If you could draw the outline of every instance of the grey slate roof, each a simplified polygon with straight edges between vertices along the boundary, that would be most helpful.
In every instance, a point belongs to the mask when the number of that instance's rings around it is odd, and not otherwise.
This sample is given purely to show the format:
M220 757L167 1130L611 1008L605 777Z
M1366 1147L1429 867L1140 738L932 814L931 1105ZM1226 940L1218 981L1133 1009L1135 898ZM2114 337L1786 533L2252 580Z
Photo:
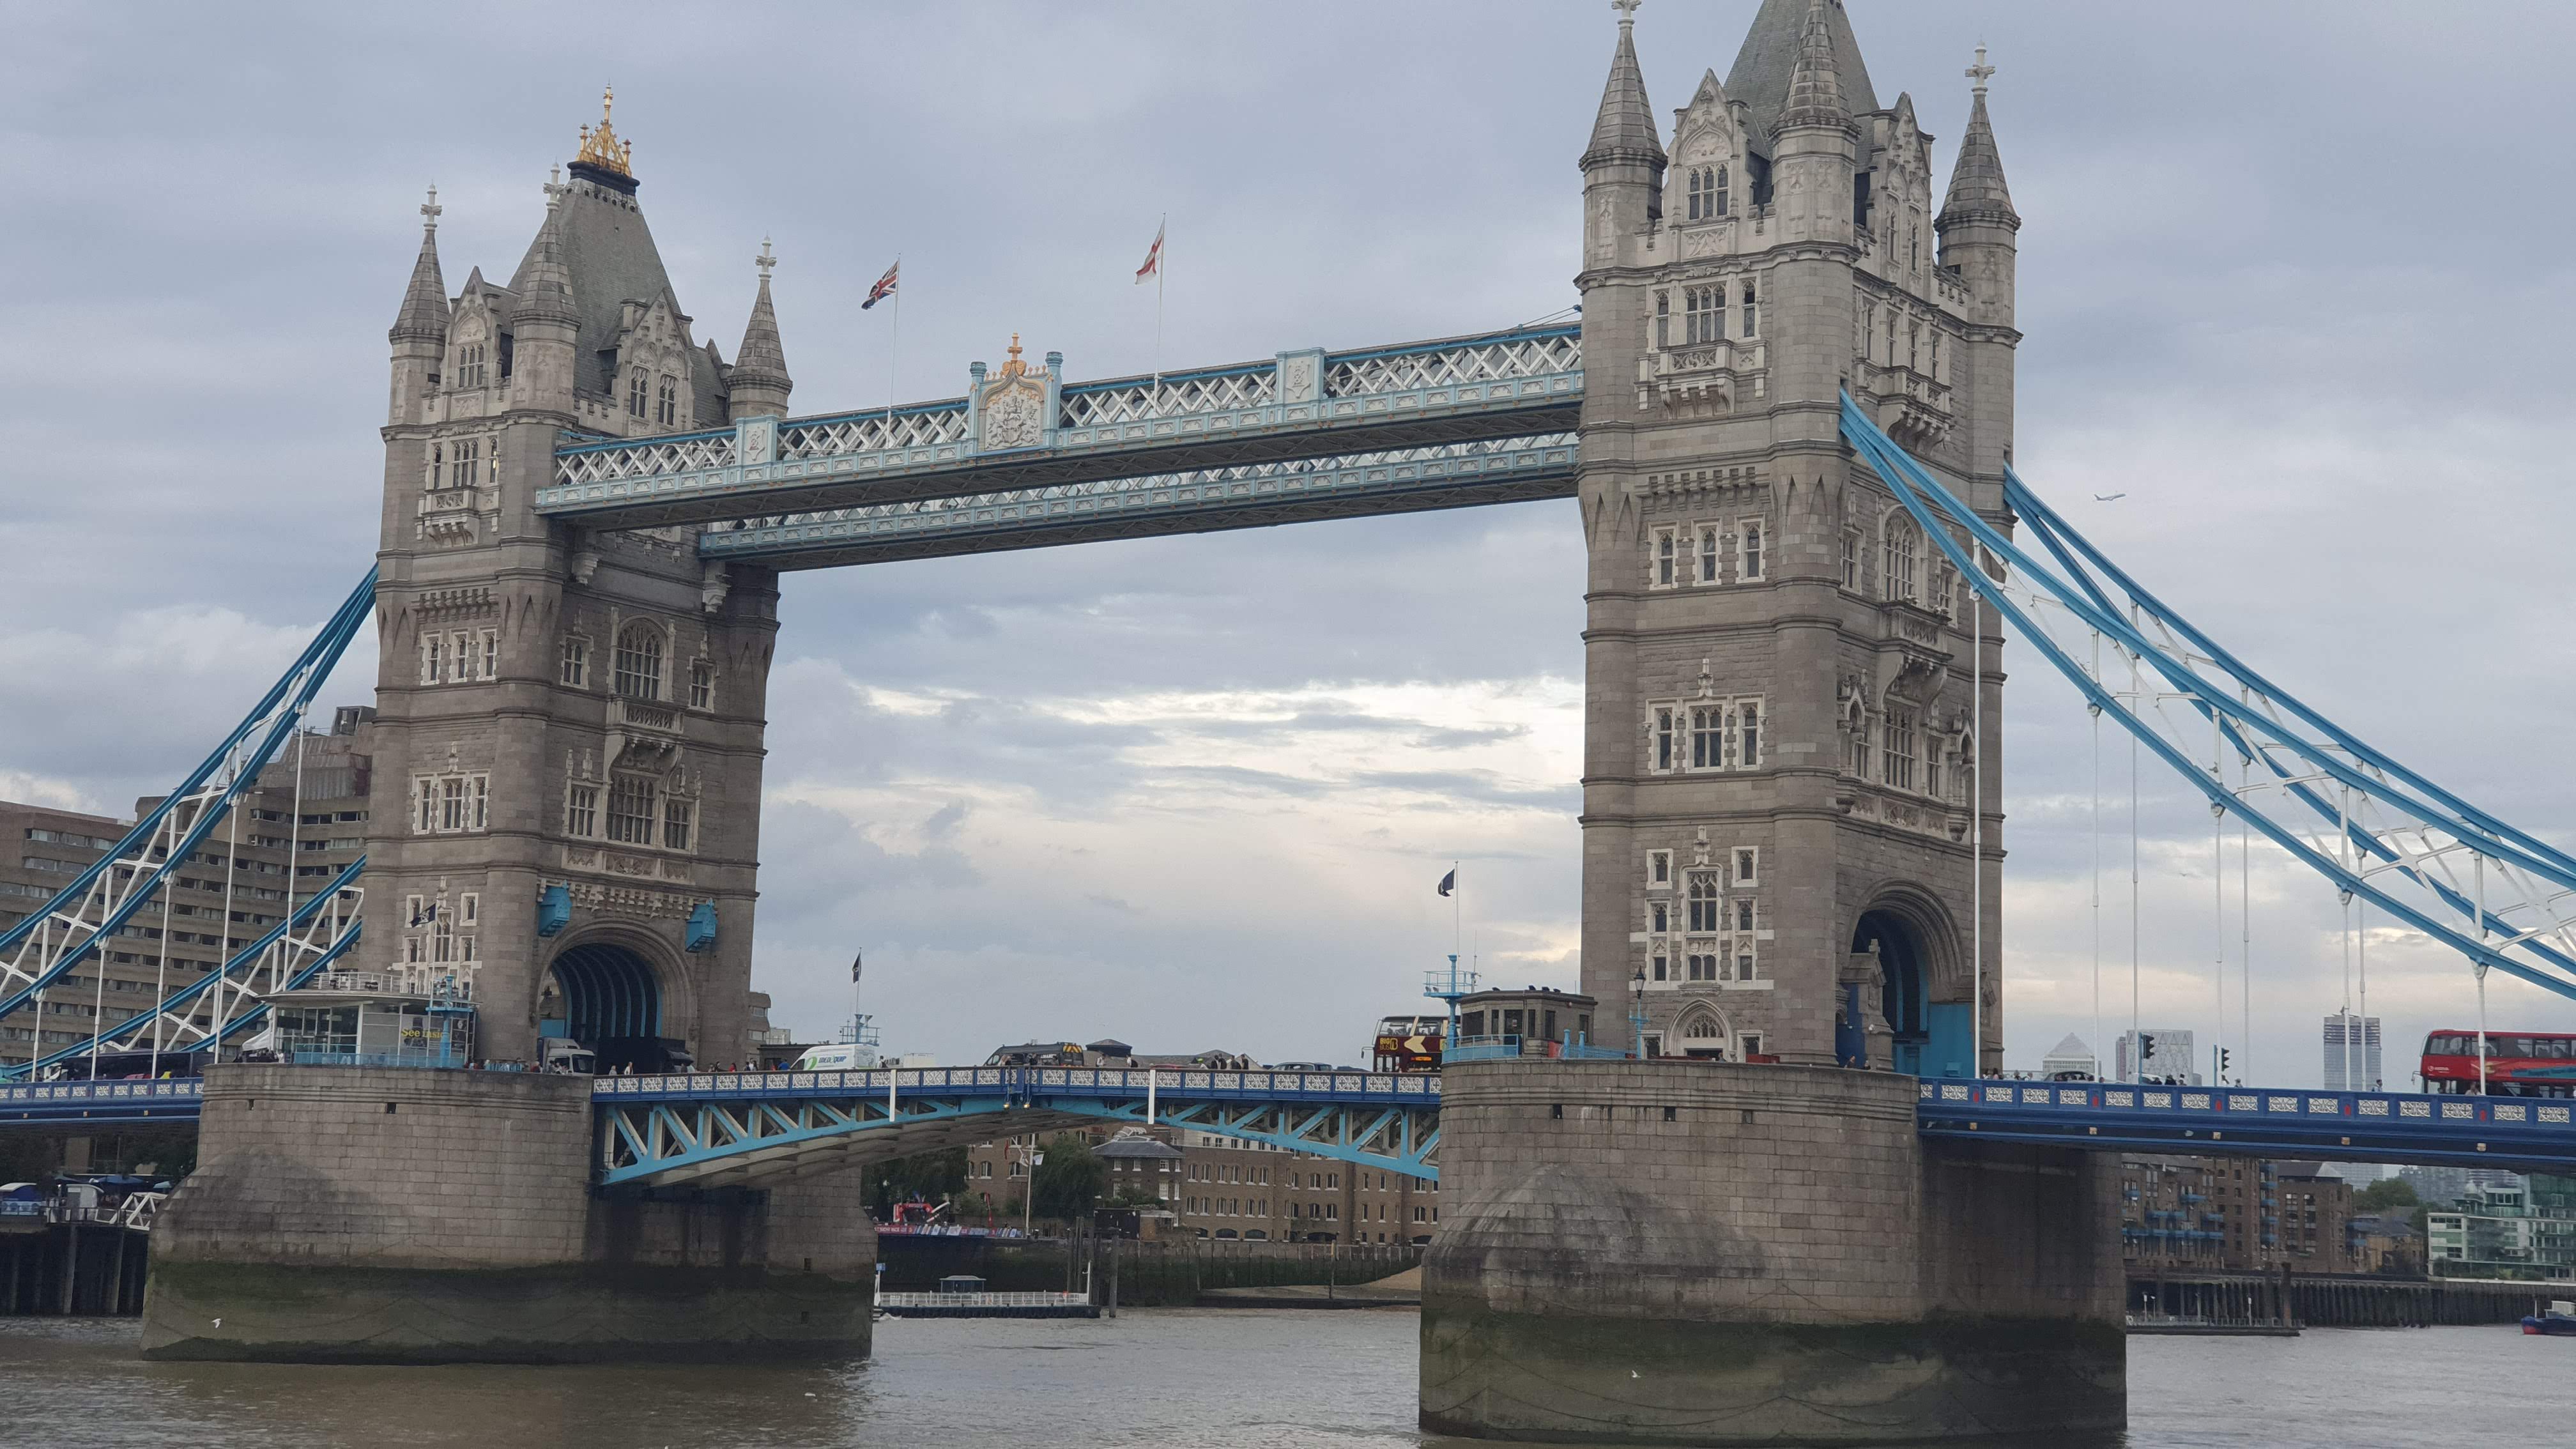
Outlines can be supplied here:
M2017 225L2019 218L2011 200L1987 111L1985 92L1981 89L1974 94L1970 119L1962 140L1938 224L1973 218L2007 219Z
M1666 161L1634 48L1632 25L1623 19L1617 44L1591 140L1579 164L1587 168L1602 161L1633 161L1661 165Z
M395 322L389 332L389 340L424 339L444 344L450 320L450 309L435 244L435 226L426 226L420 251Z
M769 279L764 274L759 281L757 296L730 376L747 382L765 383L781 388L791 386L772 304Z
M580 391L613 396L611 372L627 299L647 303L666 297L674 313L684 315L632 190L633 182L577 164L557 210L560 258L567 269L578 317L575 382ZM693 350L691 368L697 417L703 422L727 417L723 387L712 362ZM538 258L539 244L534 242L509 285L523 309L530 303L526 282Z
M1746 103L1750 127L1760 153L1769 155L1769 138L1787 104L1796 69L1811 0L1764 0L1724 84L1729 98ZM1823 0L1828 30L1833 46L1842 104L1855 116L1880 109L1842 0Z

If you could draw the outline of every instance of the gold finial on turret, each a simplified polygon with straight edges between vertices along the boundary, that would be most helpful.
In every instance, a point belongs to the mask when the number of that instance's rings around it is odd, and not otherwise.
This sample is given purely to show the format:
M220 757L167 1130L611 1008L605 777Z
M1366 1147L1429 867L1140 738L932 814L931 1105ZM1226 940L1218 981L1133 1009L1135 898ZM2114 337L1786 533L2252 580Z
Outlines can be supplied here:
M622 142L614 133L611 121L613 106L613 85L603 89L603 117L597 128L581 127L577 162L596 166L623 176L632 177L632 142Z
M1014 332L1011 345L1007 348L1008 359L1001 369L999 377L1003 379L1015 378L1025 375L1029 369L1021 357L1022 350L1019 334Z

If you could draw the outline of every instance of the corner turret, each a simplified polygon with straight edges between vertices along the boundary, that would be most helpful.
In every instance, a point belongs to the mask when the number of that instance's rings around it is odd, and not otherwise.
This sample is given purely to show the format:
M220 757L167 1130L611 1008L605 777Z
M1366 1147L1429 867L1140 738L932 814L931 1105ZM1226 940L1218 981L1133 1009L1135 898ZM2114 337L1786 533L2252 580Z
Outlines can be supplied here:
M730 416L735 419L761 415L785 415L792 386L784 358L770 292L770 272L777 263L766 238L761 255L753 260L760 273L755 302L734 364L727 377Z
M1935 221L1943 265L1955 270L1976 296L1984 322L2010 327L2014 314L2019 216L2011 200L1987 109L1988 80L1995 72L1980 45L1976 62L1965 73L1973 81L1972 108L1942 208Z
M1851 207L1860 131L1844 87L1827 0L1809 0L1797 58L1773 133L1771 192L1780 213L1783 239L1849 242L1852 238Z
M1633 235L1661 216L1661 187L1667 159L1656 128L1633 43L1634 13L1641 0L1612 0L1619 13L1617 44L1591 139L1578 164L1585 178L1586 223L1584 264L1587 269L1618 263L1620 237Z
M565 184L551 181L547 184L548 208L545 221L513 280L514 361L510 394L511 408L551 411L571 416L575 413L575 358L580 321L562 230Z
M436 222L443 209L437 203L437 189L432 185L420 210L424 220L423 240L398 313L388 335L392 348L392 374L388 421L397 424L421 421L423 404L438 387L442 354L450 321L450 309L436 247Z

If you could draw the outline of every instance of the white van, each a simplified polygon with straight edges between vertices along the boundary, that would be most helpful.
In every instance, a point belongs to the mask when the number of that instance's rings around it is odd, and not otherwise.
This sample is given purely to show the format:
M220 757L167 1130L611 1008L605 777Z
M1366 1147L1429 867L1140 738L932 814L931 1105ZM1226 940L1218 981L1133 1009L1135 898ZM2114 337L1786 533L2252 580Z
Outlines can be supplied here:
M878 1052L872 1047L844 1043L809 1047L791 1066L790 1070L799 1072L865 1070L879 1066Z

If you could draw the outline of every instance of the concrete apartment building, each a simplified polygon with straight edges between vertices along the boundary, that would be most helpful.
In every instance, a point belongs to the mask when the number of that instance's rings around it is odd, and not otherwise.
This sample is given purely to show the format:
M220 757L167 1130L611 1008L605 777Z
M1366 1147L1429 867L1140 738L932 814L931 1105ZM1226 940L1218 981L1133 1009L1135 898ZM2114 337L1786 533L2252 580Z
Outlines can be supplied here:
M1440 1221L1438 1184L1301 1153L1180 1128L1100 1128L1086 1133L1106 1166L1105 1193L1155 1197L1169 1206L1179 1235L1224 1240L1398 1244L1428 1241ZM1016 1215L1024 1196L1030 1138L975 1144L968 1149L965 1222L973 1225L979 1212L999 1222Z
M2465 1188L2451 1211L2432 1211L2425 1214L2426 1250L2435 1276L2552 1281L2576 1280L2576 1179L2534 1175L2526 1180L2490 1182Z
M338 710L330 733L311 731L286 745L244 796L238 820L220 817L166 899L150 903L111 941L46 990L40 1012L0 1028L0 1067L86 1042L98 1030L145 1014L163 996L211 973L282 919L291 901L302 902L363 852L371 778L365 735L371 710L351 707ZM120 819L36 805L0 801L0 929L17 924L106 854L161 797L138 799L135 817ZM476 950L470 931L444 948L469 962Z

